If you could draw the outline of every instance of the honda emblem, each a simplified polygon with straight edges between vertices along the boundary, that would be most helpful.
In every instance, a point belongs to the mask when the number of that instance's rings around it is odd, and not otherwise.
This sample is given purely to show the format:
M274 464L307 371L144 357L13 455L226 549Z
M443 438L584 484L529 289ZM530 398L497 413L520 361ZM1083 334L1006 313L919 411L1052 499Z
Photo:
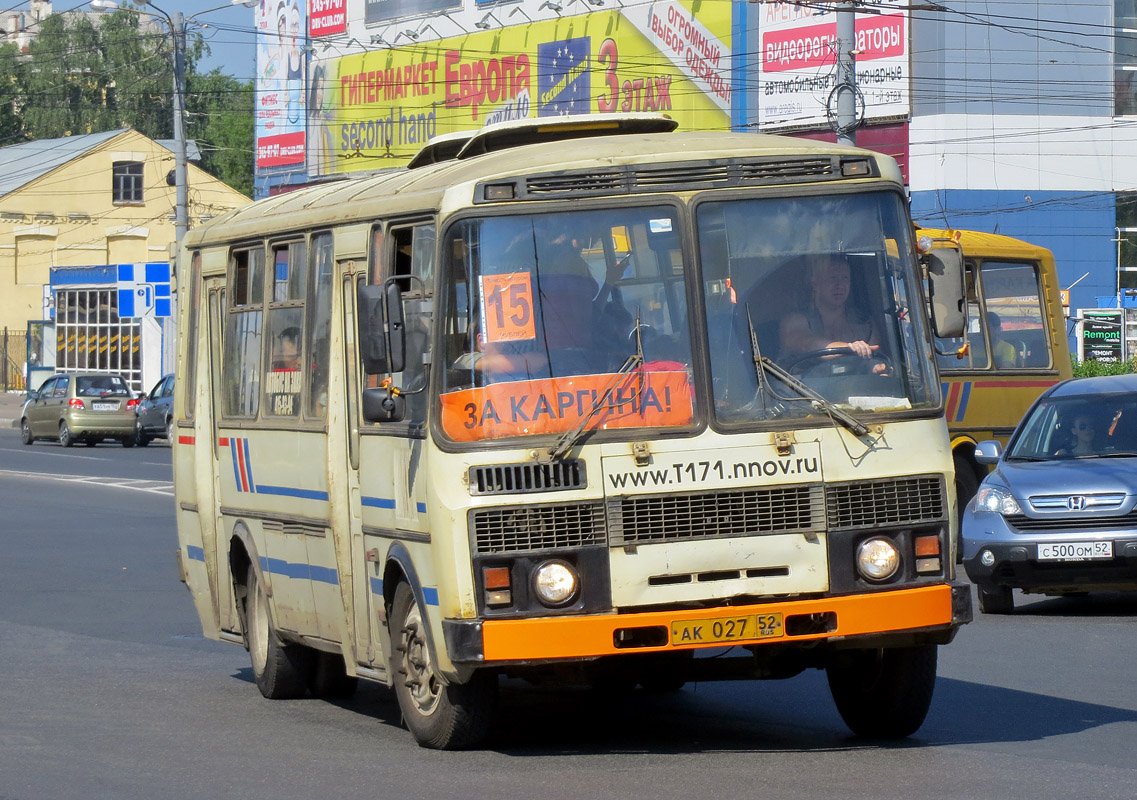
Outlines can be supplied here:
M1076 511L1083 510L1086 506L1086 498L1083 496L1070 496L1067 500L1067 506L1069 510Z

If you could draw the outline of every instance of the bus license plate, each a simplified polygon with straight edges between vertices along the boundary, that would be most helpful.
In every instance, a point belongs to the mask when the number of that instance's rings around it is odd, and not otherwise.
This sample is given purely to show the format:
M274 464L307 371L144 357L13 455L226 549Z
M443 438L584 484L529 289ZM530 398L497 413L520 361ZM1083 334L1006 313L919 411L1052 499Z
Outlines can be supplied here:
M777 638L784 635L782 613L763 614L693 620L673 621L671 625L671 641L672 645L715 643L758 639Z
M1113 555L1112 541L1093 541L1095 542L1039 543L1038 548L1038 561L1080 561L1102 559L1111 559Z
M119 404L111 402L95 402L91 405L94 411L112 411L117 410Z

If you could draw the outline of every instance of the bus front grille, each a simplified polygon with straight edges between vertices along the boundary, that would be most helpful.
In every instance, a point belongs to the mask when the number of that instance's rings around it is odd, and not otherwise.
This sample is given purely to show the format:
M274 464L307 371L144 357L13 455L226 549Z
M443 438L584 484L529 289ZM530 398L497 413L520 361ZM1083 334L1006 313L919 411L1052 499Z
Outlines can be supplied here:
M829 530L891 527L935 522L945 520L947 506L944 480L939 474L907 478L830 484L826 489L826 507Z
M518 494L537 492L560 491L583 488L587 486L585 463L577 460L567 460L548 464L534 463L483 465L470 467L468 477L470 495Z
M822 488L814 484L781 487L679 494L613 497L607 500L611 546L617 546L750 535L792 533L816 533L824 530L825 514Z
M598 502L588 502L477 509L469 511L471 542L475 555L497 554L570 548L604 544L606 539L603 505Z

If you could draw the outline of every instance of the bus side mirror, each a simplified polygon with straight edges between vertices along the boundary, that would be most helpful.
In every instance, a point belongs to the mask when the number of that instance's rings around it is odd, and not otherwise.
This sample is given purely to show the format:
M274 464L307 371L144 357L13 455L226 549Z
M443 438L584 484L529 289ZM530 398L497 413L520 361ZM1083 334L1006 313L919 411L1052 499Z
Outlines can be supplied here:
M364 388L362 399L362 410L364 420L368 422L397 422L403 420L406 414L406 402L404 396L396 392L390 387Z
M395 280L391 279L384 284L383 290L385 295L387 327L390 361L389 372L394 373L401 373L405 367L406 340L405 319L401 288Z
M357 288L357 339L361 361L367 374L401 373L405 365L406 337L401 290L395 281L389 280L383 286L362 285Z
M923 260L928 277L929 295L933 333L940 338L954 338L963 336L966 328L967 316L965 274L962 253L956 248L934 248L924 255Z
M371 285L360 285L357 290L357 339L359 354L364 370L368 374L388 374L389 358L383 320L383 287Z

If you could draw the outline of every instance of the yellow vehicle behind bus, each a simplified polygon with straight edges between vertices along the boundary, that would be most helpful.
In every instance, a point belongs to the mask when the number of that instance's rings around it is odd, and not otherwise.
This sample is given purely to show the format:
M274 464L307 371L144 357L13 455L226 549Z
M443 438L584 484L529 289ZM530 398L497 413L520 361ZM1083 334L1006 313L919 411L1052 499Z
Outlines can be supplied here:
M174 448L180 567L207 636L247 646L258 688L268 698L350 696L359 678L393 686L409 730L424 747L472 747L487 736L500 676L629 687L675 688L690 680L788 677L808 668L825 668L836 707L855 734L876 737L907 737L926 717L935 681L937 652L971 616L969 587L955 582L953 465L931 337L964 333L962 263L954 249L918 255L898 167L886 155L814 142L746 134L673 132L675 122L652 114L508 122L428 145L408 168L296 191L228 213L189 233L179 256L180 326Z
M937 339L938 361L955 464L957 495L961 510L974 494L987 469L973 458L976 442L990 438L1005 442L1035 399L1047 388L1073 375L1060 290L1053 256L1050 250L1007 236L970 231L919 229L917 235L930 237L943 246L955 241L962 250L966 271L968 325L964 336Z

